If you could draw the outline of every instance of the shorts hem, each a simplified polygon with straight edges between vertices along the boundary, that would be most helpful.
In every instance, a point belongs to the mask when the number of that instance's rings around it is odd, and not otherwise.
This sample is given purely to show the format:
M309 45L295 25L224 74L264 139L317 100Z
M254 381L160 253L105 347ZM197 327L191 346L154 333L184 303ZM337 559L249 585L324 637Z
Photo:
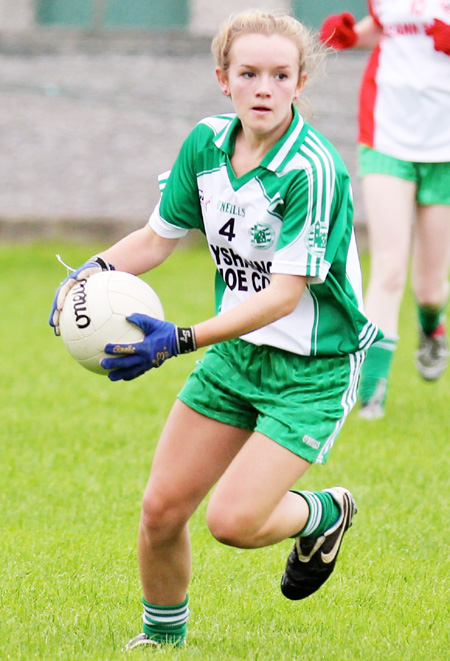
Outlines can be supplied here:
M285 442L275 438L275 434L269 433L265 430L257 425L255 431L259 432L282 447L311 464L324 465L326 462L329 452L324 456L320 456L321 454L322 445L317 451L313 450L309 451L305 446L300 444L298 440L293 442L287 441Z
M188 398L182 392L176 397L190 408L204 416L222 423L249 431L253 431L253 428L236 420L236 419L221 412L214 411Z
M278 445L311 464L322 465L326 463L327 456L323 457L319 460L317 452L309 453L303 447L298 447L298 443L285 443L276 438L265 430L257 426L254 428L240 423L228 416L211 410L193 401L181 394L176 397L192 409L198 413L216 421L238 428L246 430L250 432L257 432L264 435Z
M414 183L416 187L416 202L423 206L450 206L450 192L448 188L448 178L450 174L450 161L436 162L411 161L392 156L361 143L358 146L358 176L361 180L370 175L382 175Z

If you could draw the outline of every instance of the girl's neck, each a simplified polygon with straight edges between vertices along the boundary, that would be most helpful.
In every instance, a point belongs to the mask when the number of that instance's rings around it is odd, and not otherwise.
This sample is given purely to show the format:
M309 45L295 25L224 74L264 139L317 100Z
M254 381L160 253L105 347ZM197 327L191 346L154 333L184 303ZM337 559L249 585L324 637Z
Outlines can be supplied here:
M260 136L256 135L252 132L246 132L244 128L241 128L236 137L234 153L231 159L231 164L237 177L243 176L243 175L259 166L262 160L274 145L278 141L279 137L274 135L264 136Z

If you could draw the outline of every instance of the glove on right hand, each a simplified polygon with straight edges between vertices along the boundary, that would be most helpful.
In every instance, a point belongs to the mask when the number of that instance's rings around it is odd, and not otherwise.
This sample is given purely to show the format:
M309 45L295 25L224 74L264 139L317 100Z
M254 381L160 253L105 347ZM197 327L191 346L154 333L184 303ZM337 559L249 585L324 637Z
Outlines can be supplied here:
M143 374L150 369L159 367L169 358L196 350L195 334L193 328L179 328L170 322L161 320L142 314L136 313L126 317L128 321L142 330L145 335L144 340L131 344L106 344L105 353L115 357L109 358L104 358L101 362L102 367L110 371L108 376L111 381L125 380L129 381Z
M353 47L357 40L357 35L354 29L356 22L352 14L348 12L344 12L338 15L334 14L326 18L323 23L320 30L319 35L320 40L327 45L337 50L342 50Z
M114 266L97 256L93 258L68 275L62 282L56 291L53 302L49 318L49 324L54 330L56 336L60 335L59 323L60 315L64 305L65 300L71 288L79 281L85 279L98 272L111 270L115 270Z

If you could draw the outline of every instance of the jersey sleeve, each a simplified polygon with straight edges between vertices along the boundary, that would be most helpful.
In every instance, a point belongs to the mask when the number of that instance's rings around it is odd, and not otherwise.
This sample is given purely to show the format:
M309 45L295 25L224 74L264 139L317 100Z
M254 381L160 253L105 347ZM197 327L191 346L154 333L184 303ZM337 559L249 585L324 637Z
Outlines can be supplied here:
M285 201L286 206L283 216L282 230L279 237L271 272L307 276L311 284L323 283L335 258L341 239L351 230L353 217L352 197L348 174L338 166L339 171L336 173L336 163L324 153L323 159L315 158L300 171L296 175Z
M197 229L204 231L203 221L197 184L196 162L199 146L199 127L197 126L191 133L183 144L172 170L160 176L159 181L161 196L160 200L150 217L149 222L152 228L160 235L166 238L181 238L191 229Z
M372 0L368 0L368 7L369 13L372 17L375 23L378 27L382 29L382 25L377 14L376 15L375 9L373 5L373 1Z

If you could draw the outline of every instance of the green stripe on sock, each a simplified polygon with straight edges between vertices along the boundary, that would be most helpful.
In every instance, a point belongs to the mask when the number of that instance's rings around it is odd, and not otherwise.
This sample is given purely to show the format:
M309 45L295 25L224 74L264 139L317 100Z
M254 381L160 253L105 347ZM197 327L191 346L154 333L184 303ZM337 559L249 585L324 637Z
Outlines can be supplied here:
M312 534L320 523L322 516L322 504L320 499L312 492L307 491L303 491L298 493L307 501L310 511L308 520L304 528L301 532L302 536L308 536Z
M143 598L142 601L144 606L143 619L143 630L146 635L157 642L171 644L177 646L181 646L184 642L187 631L187 624L189 616L188 595L183 603L171 606L165 606L153 605L149 603Z
M424 333L428 335L432 334L444 320L445 314L444 314L446 305L442 307L426 306L417 305L417 312L420 325Z
M308 504L310 512L306 525L295 537L299 536L303 537L310 536L317 537L321 535L337 521L340 515L340 509L332 497L330 493L321 491L317 492L303 491L293 491L304 498Z

